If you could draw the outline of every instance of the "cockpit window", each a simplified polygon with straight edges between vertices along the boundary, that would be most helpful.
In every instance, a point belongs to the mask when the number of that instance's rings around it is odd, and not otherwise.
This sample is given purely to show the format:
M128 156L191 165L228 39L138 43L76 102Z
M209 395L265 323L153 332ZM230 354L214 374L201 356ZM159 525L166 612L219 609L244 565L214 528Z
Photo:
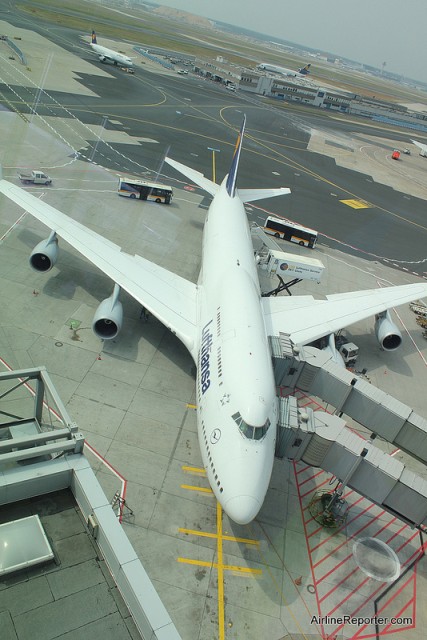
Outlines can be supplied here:
M239 429L246 438L253 440L261 440L265 436L270 425L270 422L268 418L263 426L257 426L255 427L248 424L244 421L239 413L234 413L232 417L238 425Z

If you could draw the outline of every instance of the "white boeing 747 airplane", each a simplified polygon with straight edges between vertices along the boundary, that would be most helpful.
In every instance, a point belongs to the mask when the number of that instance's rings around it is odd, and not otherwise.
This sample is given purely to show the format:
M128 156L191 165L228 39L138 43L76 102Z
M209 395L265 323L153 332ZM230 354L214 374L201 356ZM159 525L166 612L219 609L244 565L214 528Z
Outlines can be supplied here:
M286 68L268 63L261 63L255 68L258 70L264 70L270 72L276 73L286 77L300 77L307 76L310 72L311 63L306 64L305 66L297 70Z
M243 203L289 193L289 189L237 189L236 180L245 122L243 122L235 148L230 170L220 186L196 171L167 157L166 162L214 196L207 214L204 231L202 262L198 283L193 283L139 256L126 254L116 245L10 182L0 179L0 192L26 210L51 230L49 237L37 244L30 257L30 265L38 271L49 271L55 264L58 254L58 235L111 278L115 284L113 294L99 305L93 320L93 331L102 339L114 338L122 327L123 313L119 299L120 287L125 290L175 334L189 350L197 366L197 413L199 442L204 466L213 492L228 516L237 523L246 524L256 517L263 503L269 484L274 460L278 407L268 337L282 331L296 344L305 344L372 315L381 314L377 337L386 350L396 348L394 329L386 309L427 296L427 283L329 295L326 299L317 300L310 296L261 297L249 226Z
M109 61L116 65L120 64L121 65L127 67L132 67L133 63L131 58L120 53L110 49L97 44L96 32L92 30L91 41L90 45L92 49L98 56L100 61L103 62Z

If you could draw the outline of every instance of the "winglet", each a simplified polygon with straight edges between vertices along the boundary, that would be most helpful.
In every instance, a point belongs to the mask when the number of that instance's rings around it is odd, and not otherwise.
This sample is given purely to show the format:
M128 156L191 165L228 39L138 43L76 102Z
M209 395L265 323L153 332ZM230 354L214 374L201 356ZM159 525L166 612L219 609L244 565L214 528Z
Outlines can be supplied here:
M243 120L238 137L236 143L231 164L226 183L226 190L230 197L234 197L235 193L237 173L241 150L246 121L246 116L244 116Z
M97 40L95 31L93 30L92 29L91 40L92 44L97 44Z

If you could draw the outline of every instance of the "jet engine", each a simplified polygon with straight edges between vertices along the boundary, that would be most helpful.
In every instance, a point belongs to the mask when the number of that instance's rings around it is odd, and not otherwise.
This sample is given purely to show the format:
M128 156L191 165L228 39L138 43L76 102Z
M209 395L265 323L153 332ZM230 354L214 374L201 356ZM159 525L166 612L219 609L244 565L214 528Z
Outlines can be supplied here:
M399 330L391 319L389 311L388 310L375 316L375 330L376 336L382 348L386 351L394 351L402 344L402 336Z
M58 254L58 240L55 232L53 230L48 239L42 241L36 245L31 254L29 259L30 265L34 270L41 272L46 272L52 269L56 262Z
M111 296L101 302L97 309L92 322L92 329L96 336L105 340L114 339L118 334L122 326L123 320L123 308L121 303L118 298L120 291L120 287L116 284L113 292Z
M106 57L102 55L99 56L99 61L103 63L104 62L106 61Z

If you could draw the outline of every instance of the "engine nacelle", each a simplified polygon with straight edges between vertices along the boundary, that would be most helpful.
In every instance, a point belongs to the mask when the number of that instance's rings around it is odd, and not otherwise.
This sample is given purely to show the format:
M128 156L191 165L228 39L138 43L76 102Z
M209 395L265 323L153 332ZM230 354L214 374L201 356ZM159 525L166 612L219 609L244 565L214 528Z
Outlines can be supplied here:
M375 325L375 331L377 339L379 342L381 347L386 351L393 351L400 347L402 340L402 336L399 330L390 317L389 311L386 311L376 316Z
M121 329L123 321L123 308L121 303L118 299L121 288L115 285L113 293L110 297L101 302L97 309L92 322L92 329L96 336L105 340L114 339L118 334Z
M52 232L48 239L42 241L36 245L31 254L29 259L30 265L33 269L39 272L46 272L52 269L57 260L58 252L58 240L55 232Z

